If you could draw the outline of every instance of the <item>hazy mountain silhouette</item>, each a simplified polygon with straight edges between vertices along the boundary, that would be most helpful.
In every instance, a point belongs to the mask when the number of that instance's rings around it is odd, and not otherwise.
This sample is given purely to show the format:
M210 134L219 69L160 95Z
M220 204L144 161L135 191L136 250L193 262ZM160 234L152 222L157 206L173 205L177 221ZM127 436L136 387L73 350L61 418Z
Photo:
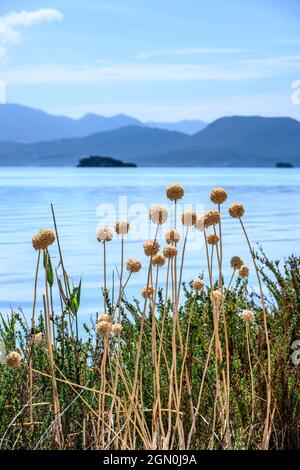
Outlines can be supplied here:
M74 137L83 137L94 133L112 130L122 127L135 125L159 128L192 134L202 129L206 124L201 121L182 121L175 123L144 123L137 119L124 114L120 114L110 117L89 113L78 119L73 119L68 117L51 115L43 111L20 105L7 103L9 104L0 105L0 141L29 142L36 142Z
M167 152L182 141L189 138L186 134L138 126L128 126L109 131L97 133L82 138L60 139L53 141L45 141L37 143L32 143L0 142L0 165L10 166L8 165L63 166L73 166L77 164L79 159L93 155L105 155L114 158L118 158L130 162L135 163L134 158L145 154L149 154L155 155L163 151Z
M285 162L290 163L294 166L300 166L300 122L290 118L265 118L256 116L250 117L233 116L221 118L215 121L199 132L191 136L182 133L141 126L128 126L104 132L100 132L84 137L54 140L28 144L12 142L0 142L0 165L56 165L63 166L76 165L80 159L92 155L103 155L144 166L274 166L279 162Z

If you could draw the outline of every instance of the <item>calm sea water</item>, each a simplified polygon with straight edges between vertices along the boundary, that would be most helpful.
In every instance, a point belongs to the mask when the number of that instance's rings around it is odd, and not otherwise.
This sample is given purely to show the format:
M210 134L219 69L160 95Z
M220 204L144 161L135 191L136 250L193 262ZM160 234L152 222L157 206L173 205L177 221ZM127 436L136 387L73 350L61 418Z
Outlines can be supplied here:
M142 209L156 203L166 203L165 186L172 182L180 182L185 186L186 194L183 202L198 210L210 208L209 191L213 186L224 186L230 196L224 207L224 270L227 278L230 274L229 261L232 255L242 255L246 264L250 264L249 254L239 224L226 215L226 209L229 203L237 200L245 203L246 211L244 220L253 244L260 243L269 257L282 259L292 253L299 253L300 229L300 169L166 168L100 169L54 168L0 168L0 310L7 313L11 308L22 307L26 313L31 310L36 256L31 244L32 235L40 228L52 226L50 203L54 205L66 267L76 284L81 276L83 280L81 319L86 319L87 314L102 310L100 290L103 280L102 247L95 239L95 227L102 222L103 210L107 212L110 224L120 216L112 211L119 208L119 200L129 208L129 219L133 221L133 234L125 243L125 257L140 257L145 266L147 262L142 249L143 240L132 238L150 237L151 224L147 222L147 216ZM188 246L183 279L190 281L205 269L205 252L201 242L201 235L193 229L190 234L191 242ZM116 268L119 264L120 243L115 238L108 247L108 270L110 278L114 269L117 282ZM129 284L127 292L128 296L138 293L145 280L146 266L144 271L136 275ZM58 263L57 248L52 246L53 265ZM160 275L163 282L166 269L162 268ZM39 296L42 291L42 285L39 289Z

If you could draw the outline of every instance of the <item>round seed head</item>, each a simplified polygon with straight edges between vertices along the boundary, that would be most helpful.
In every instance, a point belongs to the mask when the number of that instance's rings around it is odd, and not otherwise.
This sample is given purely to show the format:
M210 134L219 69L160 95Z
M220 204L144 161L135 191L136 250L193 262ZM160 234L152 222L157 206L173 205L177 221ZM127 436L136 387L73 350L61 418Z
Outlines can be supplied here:
M43 335L40 331L39 333L36 333L33 338L33 342L35 346L38 346L42 344L43 340Z
M156 255L159 251L160 246L156 240L149 240L144 243L144 252L146 256L152 256Z
M117 234L122 235L123 235L127 234L130 228L130 225L128 221L124 220L120 220L115 223L115 230Z
M161 225L161 224L165 223L168 218L169 214L169 212L166 206L160 205L155 205L150 208L149 213L149 218L153 223Z
M165 237L167 243L175 243L179 242L180 238L180 236L179 232L175 229L170 229L172 230L167 231Z
M99 242L108 242L112 240L113 238L113 233L111 229L107 227L97 227L96 232L96 237Z
M112 331L115 336L119 336L123 327L122 326L120 323L116 323L112 325Z
M204 288L205 284L203 280L199 278L196 278L193 282L192 284L193 290L197 291L201 291Z
M241 218L244 214L245 210L243 204L236 202L235 202L231 204L228 210L231 217L236 218Z
M166 245L163 250L163 254L165 258L170 259L171 259L177 256L178 252L177 248L174 246L170 245Z
M212 302L217 304L221 302L223 295L221 291L219 290L214 290L211 294L211 298Z
M197 220L197 216L195 212L193 211L187 211L183 213L182 214L182 224L188 227L195 225Z
M103 314L99 316L98 321L99 322L103 321L111 323L112 321L111 317L109 317L111 316L107 314Z
M32 244L35 250L44 250L48 248L56 239L55 232L51 229L41 229L37 234L33 236L32 240Z
M241 314L242 319L245 321L249 322L253 320L254 318L254 313L250 310L243 310Z
M207 243L211 245L216 245L219 241L219 237L214 233L211 233L207 234Z
M13 369L18 368L21 364L22 359L21 355L17 352L15 351L11 351L6 357L6 363L8 367Z
M227 193L224 188L218 187L211 189L210 197L211 201L216 204L221 204L225 202L228 196Z
M145 298L153 296L155 291L154 292L154 288L151 286L146 286L141 290L141 294L143 298Z
M300 349L298 349L294 351L293 352L291 355L291 360L294 365L298 366L300 363Z
M233 256L231 259L230 263L231 267L235 270L239 270L243 265L243 260L238 256Z
M242 265L238 272L238 276L243 278L247 278L249 275L249 268L247 266L243 265L243 267Z
M126 264L127 270L128 272L133 273L139 272L141 270L142 266L141 262L137 259L129 258L131 259L128 259Z
M152 264L156 267L162 267L165 263L165 257L160 253L156 254L158 255L153 256L152 260Z
M109 336L112 330L112 326L110 322L105 321L102 321L98 322L95 328L96 333L102 336Z
M178 184L170 184L166 189L166 194L167 198L171 200L176 200L174 201L181 199L184 195L184 189L182 185Z
M204 213L204 227L207 228L212 225L218 224L220 221L220 215L218 211L216 210L210 210Z

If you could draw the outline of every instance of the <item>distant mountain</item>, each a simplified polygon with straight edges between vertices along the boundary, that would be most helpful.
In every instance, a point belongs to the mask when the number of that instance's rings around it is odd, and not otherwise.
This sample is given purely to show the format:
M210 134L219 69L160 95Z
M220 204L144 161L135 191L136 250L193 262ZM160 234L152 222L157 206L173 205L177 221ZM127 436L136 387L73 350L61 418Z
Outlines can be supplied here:
M0 141L5 141L24 142L28 143L60 139L64 138L83 137L94 133L112 130L127 126L141 126L152 127L192 134L202 129L205 124L201 121L183 121L176 123L144 123L139 120L124 114L120 114L110 117L89 113L78 119L73 119L68 117L51 115L43 111L20 105L7 103L9 104L0 105Z
M268 118L256 116L249 117L239 116L221 118L208 125L205 129L190 137L187 141L180 143L170 152L163 152L152 158L152 164L159 164L163 161L165 165L192 166L275 166L278 161L288 161L294 166L300 166L300 122L294 119L284 117ZM139 164L144 161L143 157L135 162Z
M61 139L49 142L30 143L0 142L0 165L75 166L80 159L92 155L103 155L144 166L274 166L279 162L288 162L294 166L300 166L300 122L290 118L279 118L247 117L235 116L218 119L199 132L191 136L177 132L139 126L128 126L79 138Z
M206 123L200 120L181 120L183 121L166 123L160 122L148 122L144 123L149 127L153 127L160 128L165 130L181 132L185 133L189 135L192 135L200 131L206 127L207 125Z
M51 115L43 111L15 104L5 104L0 106L0 141L8 140L18 142L37 142L64 138L83 137L98 132L116 129L124 126L135 125L141 125L140 121L134 118L121 114L111 117L106 117L90 113L85 115L79 119L73 119L68 117Z
M190 138L186 134L137 126L127 126L115 130L97 133L82 138L62 139L32 143L0 142L0 165L5 166L75 166L81 158L87 157L91 155L106 155L110 157L125 160L125 162L130 162L135 163L135 159L145 154L155 155L161 152L167 152L183 141Z

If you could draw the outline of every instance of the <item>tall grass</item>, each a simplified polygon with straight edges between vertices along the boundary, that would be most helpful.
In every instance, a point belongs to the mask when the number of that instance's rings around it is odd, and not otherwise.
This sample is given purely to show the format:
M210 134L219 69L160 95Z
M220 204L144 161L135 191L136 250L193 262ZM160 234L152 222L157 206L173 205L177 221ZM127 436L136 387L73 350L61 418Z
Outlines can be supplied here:
M104 228L97 232L98 239L103 245L103 265L104 279L102 308L104 313L84 326L84 335L79 334L78 317L81 295L81 283L74 287L65 268L55 216L53 211L55 234L53 238L46 233L43 240L35 239L34 246L37 250L37 265L33 281L34 288L32 317L29 325L21 310L1 317L0 334L8 353L14 351L20 354L21 363L0 364L0 449L294 449L300 446L299 430L300 404L299 398L300 371L290 359L292 342L300 336L300 258L291 255L280 270L279 262L271 262L262 251L255 254L247 233L244 213L234 210L236 229L244 233L260 288L258 293L249 289L247 271L239 258L232 260L233 272L227 286L224 281L223 268L226 258L226 243L222 231L222 212L219 196L223 194L218 187L211 198L213 202L217 193L217 210L206 214L202 220L193 213L185 213L182 220L187 229L182 243L167 236L170 248L158 253L158 233L167 216L164 208L158 206L149 216L157 226L154 241L144 244L148 262L145 286L142 297L138 292L133 300L126 297L126 287L140 266L136 259L126 263L129 274L125 277L126 233L130 228L126 221L118 221L116 227L121 246L116 301L107 287L107 259L112 231ZM208 287L199 279L183 283L186 243L194 224L203 233L207 258ZM42 271L44 277L43 312L36 313L37 287ZM53 272L50 244L55 240L59 245L59 264ZM177 213L177 194L184 195L177 184L172 196ZM61 311L54 311L53 295L58 295ZM178 228L177 216L172 227Z

